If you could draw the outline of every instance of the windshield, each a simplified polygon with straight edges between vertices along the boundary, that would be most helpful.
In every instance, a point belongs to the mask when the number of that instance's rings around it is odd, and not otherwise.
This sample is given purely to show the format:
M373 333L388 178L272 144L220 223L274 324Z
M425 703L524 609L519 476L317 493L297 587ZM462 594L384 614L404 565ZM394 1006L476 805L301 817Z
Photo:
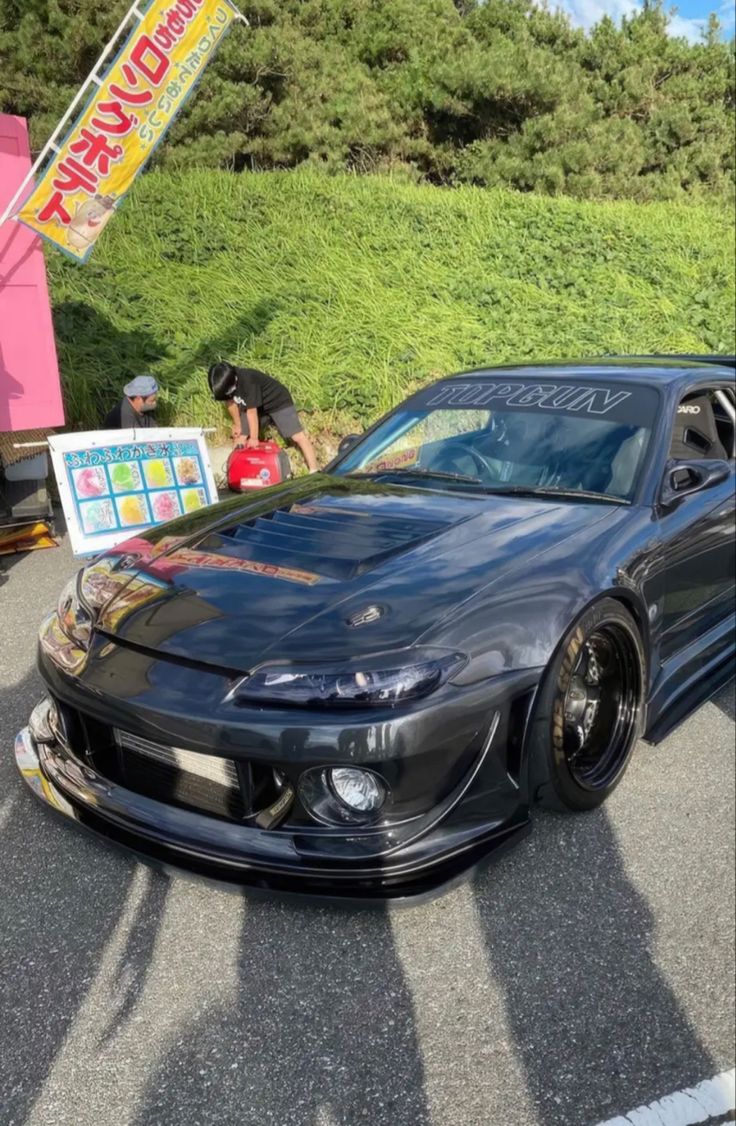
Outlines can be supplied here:
M635 493L657 411L659 398L653 388L631 385L532 384L510 380L501 384L474 380L464 383L453 381L431 387L410 400L349 452L336 468L335 473L369 475L431 488L564 494L596 497L620 502L630 500Z

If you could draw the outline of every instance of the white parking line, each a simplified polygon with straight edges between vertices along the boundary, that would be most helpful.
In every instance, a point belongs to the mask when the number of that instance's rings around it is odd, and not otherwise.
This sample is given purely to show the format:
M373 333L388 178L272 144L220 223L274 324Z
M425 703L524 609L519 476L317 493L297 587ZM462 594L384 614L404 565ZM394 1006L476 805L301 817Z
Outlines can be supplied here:
M623 1116L619 1116L598 1126L689 1126L696 1123L705 1123L714 1118L720 1117L736 1109L736 1070L721 1073L693 1087L674 1093L646 1106L641 1106Z

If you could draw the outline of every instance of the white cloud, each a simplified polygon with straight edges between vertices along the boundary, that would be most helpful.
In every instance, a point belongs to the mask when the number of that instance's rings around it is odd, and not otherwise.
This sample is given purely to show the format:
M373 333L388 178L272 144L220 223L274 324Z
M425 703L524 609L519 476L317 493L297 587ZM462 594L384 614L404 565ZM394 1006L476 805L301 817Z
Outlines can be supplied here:
M724 0L717 14L726 33L733 36L736 26L736 3L732 0Z
M625 16L633 14L641 6L633 0L560 0L559 7L568 13L574 25L589 29L601 20L606 15L610 16L617 24Z
M682 17L678 14L670 16L668 27L669 34L674 37L683 37L691 43L696 43L702 41L702 33L707 23L707 20Z
M643 6L638 0L558 0L558 6L569 14L574 25L582 27L588 30L608 14L617 24L624 16L631 16ZM702 37L702 32L707 23L707 19L688 18L676 14L670 17L669 33L673 36L686 38L691 43L699 42ZM716 11L726 36L734 34L735 12L734 0L724 0Z

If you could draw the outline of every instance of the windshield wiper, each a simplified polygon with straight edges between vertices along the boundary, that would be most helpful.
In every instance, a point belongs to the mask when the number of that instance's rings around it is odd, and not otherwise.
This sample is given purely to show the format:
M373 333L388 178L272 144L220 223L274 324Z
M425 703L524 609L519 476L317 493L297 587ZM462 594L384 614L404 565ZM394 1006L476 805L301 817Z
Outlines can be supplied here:
M573 489L562 489L539 486L519 486L511 485L506 487L487 486L485 491L491 494L536 497L536 496L576 500L591 500L627 506L630 502L626 499L599 492Z
M419 477L465 482L480 485L484 485L480 478L464 474L445 471L433 470L426 468L397 467L371 472L357 472L346 474L346 476L366 478L374 478L401 474Z
M418 467L396 467L378 471L356 471L345 475L350 477L375 478L398 475L402 475L463 482L481 486L484 493L492 495L506 495L594 501L627 506L630 502L626 499L599 492L573 489L561 489L549 487L512 485L504 486L488 485L480 478L463 474Z

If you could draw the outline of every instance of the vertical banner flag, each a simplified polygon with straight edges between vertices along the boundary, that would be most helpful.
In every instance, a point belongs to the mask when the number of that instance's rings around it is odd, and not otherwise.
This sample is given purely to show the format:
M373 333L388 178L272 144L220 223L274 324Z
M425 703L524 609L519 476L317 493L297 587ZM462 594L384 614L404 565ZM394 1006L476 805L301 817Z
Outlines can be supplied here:
M141 0L132 13L141 16L114 62L104 74L93 77L93 94L44 173L38 185L15 217L79 262L87 261L97 238L195 86L232 22L242 16L228 0Z

